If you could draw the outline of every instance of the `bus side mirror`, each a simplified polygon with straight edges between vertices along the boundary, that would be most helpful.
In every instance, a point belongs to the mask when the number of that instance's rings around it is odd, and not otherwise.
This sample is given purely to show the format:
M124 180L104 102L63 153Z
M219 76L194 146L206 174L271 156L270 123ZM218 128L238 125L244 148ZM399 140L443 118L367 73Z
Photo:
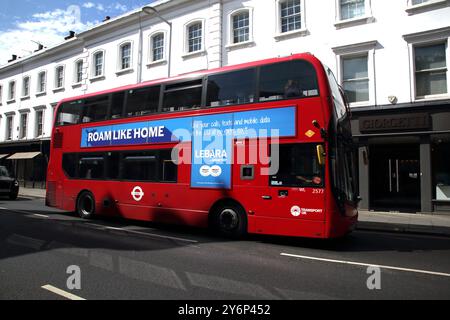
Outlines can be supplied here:
M325 166L325 153L323 145L317 145L316 150L317 154L317 158L319 165L323 166L324 164Z

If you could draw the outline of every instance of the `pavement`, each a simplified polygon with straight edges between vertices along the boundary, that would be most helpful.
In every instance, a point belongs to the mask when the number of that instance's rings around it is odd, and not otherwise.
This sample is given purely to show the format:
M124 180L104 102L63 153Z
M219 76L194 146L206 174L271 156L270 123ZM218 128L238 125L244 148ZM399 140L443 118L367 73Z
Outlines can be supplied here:
M450 236L450 214L419 214L407 213L379 212L360 210L357 229L362 230L385 231L392 232L425 234L445 236ZM19 195L23 197L40 198L45 198L45 190L41 189L20 188Z

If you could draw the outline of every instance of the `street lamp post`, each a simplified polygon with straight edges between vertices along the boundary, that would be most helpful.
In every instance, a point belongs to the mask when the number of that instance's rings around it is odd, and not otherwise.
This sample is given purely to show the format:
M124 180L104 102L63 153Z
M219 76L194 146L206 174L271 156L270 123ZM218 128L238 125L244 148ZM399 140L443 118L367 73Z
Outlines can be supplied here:
M169 26L169 34L168 53L168 57L167 61L168 67L168 77L172 76L171 75L171 57L172 29L172 23L160 15L159 11L153 7L149 6L144 6L146 7L143 7L142 11L147 14L152 14L152 13L156 14L157 17Z

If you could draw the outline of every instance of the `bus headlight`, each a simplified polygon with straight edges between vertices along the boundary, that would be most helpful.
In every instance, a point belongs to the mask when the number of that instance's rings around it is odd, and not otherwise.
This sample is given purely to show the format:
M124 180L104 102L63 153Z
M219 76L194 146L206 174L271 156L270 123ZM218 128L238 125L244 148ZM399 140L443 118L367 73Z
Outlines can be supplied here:
M14 182L14 186L17 187L19 186L19 183L16 179Z

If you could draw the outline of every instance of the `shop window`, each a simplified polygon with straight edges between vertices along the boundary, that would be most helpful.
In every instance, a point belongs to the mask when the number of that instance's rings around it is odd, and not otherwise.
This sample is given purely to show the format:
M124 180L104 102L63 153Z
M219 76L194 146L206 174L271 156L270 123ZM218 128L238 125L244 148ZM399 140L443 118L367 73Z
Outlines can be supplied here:
M447 142L443 139L437 139L435 144L433 146L433 170L435 190L435 199L442 201L450 201L450 168L449 164L450 154L450 142Z

